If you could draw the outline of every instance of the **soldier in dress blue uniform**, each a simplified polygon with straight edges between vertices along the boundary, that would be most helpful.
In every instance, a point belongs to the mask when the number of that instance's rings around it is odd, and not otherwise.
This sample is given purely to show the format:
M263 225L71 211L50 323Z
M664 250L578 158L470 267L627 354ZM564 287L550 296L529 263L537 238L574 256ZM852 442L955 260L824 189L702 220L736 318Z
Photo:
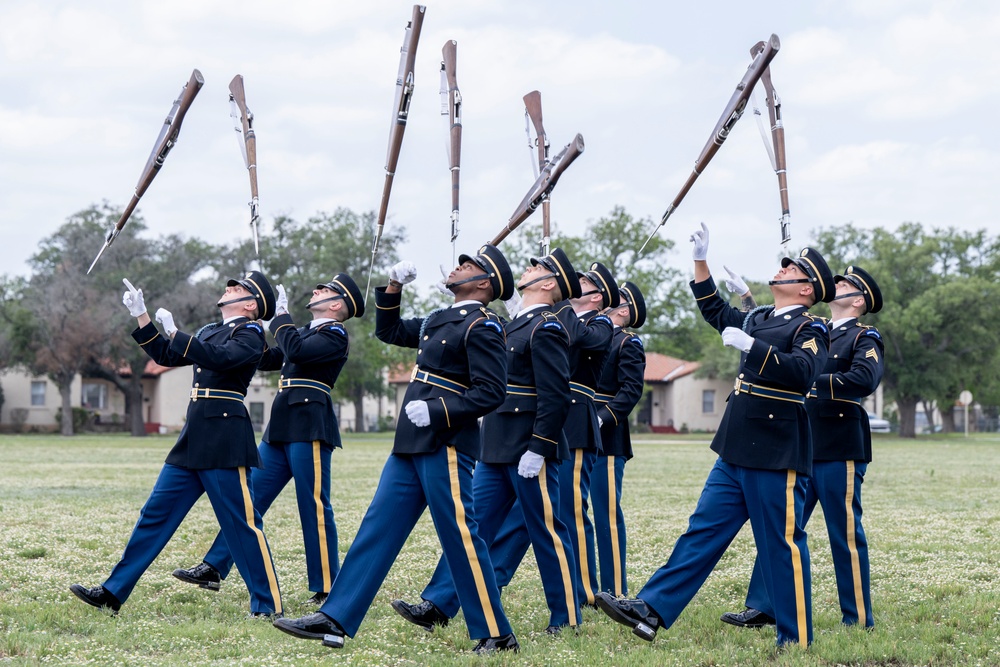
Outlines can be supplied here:
M566 625L577 626L580 618L571 534L560 514L559 470L570 454L563 428L570 403L570 341L565 325L554 312L554 304L568 298L580 298L580 281L564 251L557 248L548 256L533 259L517 285L524 295L518 312L506 326L508 370L506 402L483 420L483 452L474 477L475 508L481 536L490 544L491 559L501 553L494 542L508 522L523 526L535 554L551 616L546 631L553 635ZM436 625L444 625L458 613L460 584L453 580L443 558L416 606L397 599L392 607L409 621L430 630ZM497 571L498 584L505 572Z
M775 609L778 644L797 643L805 647L812 639L810 573L806 535L801 526L805 497L798 476L809 476L812 466L812 447L805 398L827 361L830 335L824 321L809 314L806 308L820 301L828 302L835 297L834 277L820 254L806 247L797 258L785 258L770 285L776 304L745 313L730 305L719 295L707 264L708 230L704 224L693 234L695 269L691 287L703 317L722 334L724 344L742 351L740 371L711 448L720 455L709 475L686 532L677 541L667 563L655 573L634 599L618 599L601 591L597 603L613 619L632 628L636 635L650 642L659 627L670 627L699 589L743 525L750 521L761 562L765 587Z
M352 278L341 272L328 282L316 285L308 305L313 318L309 326L296 328L287 309L288 301L282 285L277 286L276 315L268 326L279 346L266 350L258 366L260 370L281 370L278 393L272 404L270 419L259 447L262 468L253 473L254 506L262 517L284 487L293 478L305 546L309 590L315 593L309 601L321 605L340 569L337 531L330 499L332 450L343 446L330 392L348 358L349 340L343 321L364 315L364 296ZM209 590L218 591L234 562L224 535L220 532L201 564L191 568L174 570L174 577Z
M498 317L485 306L495 298L509 299L515 285L508 264L499 250L487 244L475 256L460 255L460 264L450 275L446 286L455 296L453 307L436 310L424 318L402 319L400 315L401 287L416 278L416 269L411 262L400 262L391 268L389 287L376 289L376 337L387 343L417 349L417 362L403 400L405 415L398 419L393 450L384 467L376 493L345 559L341 572L319 612L297 619L278 619L274 626L299 638L322 639L327 647L342 648L345 636L354 636L393 562L425 508L429 507L451 574L458 583L470 637L479 640L473 651L482 653L519 648L503 610L486 543L479 535L473 511L472 470L481 445L478 420L504 401L507 369L503 328Z
M636 333L625 328L638 329L645 323L646 309L643 293L635 283L627 281L621 284L621 305L608 313L616 328L609 356L605 363L595 396L603 452L598 456L592 473L590 490L600 572L600 590L619 596L627 595L626 562L626 527L620 502L625 464L633 456L629 427L629 415L642 397L644 386L645 354L641 338Z
M870 596L870 569L867 542L862 522L861 488L867 467L872 458L871 436L867 412L862 406L863 399L875 391L884 373L884 348L882 338L875 327L861 323L858 317L879 311L882 306L882 295L875 279L861 267L852 266L836 277L836 295L830 306L832 317L830 322L831 340L829 357L806 402L814 446L812 475L804 481L805 498L802 522L803 530L818 501L822 507L830 539L843 624L849 625L863 623L867 628L875 627ZM766 591L758 556L753 572L743 612L723 614L722 620L733 625L755 628L774 623L774 610Z
M570 335L570 405L563 428L571 451L571 461L559 466L561 495L559 506L560 516L570 531L576 556L575 573L578 596L582 604L594 605L597 588L597 574L593 525L587 512L592 471L601 447L599 422L594 400L597 383L610 349L614 330L612 321L600 312L619 305L621 297L612 273L602 264L594 262L587 272L577 272L581 293L579 297L564 300L554 305L555 313ZM522 514L515 509L507 517L491 548L498 584L502 588L509 584L528 549L530 542Z
M178 330L169 311L161 308L155 313L167 336L161 335L147 313L141 290L135 289L127 280L123 302L139 323L131 336L157 364L169 367L194 366L193 385L185 423L143 508L121 558L103 584L89 589L75 583L69 588L77 597L96 607L119 611L142 575L169 540L200 495L206 492L249 592L251 615L265 617L282 614L279 586L261 517L252 504L253 488L249 468L261 466L252 425L243 399L265 348L264 329L258 321L274 317L276 299L266 277L253 270L240 279L230 280L219 304L223 321L203 327L195 336Z

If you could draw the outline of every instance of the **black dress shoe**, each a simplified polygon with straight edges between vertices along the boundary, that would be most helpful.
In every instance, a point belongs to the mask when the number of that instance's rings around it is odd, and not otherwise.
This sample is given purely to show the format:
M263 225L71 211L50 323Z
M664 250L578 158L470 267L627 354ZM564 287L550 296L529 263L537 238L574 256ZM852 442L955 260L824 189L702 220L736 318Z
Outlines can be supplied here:
M481 639L472 650L477 654L482 655L502 651L508 651L519 652L519 644L513 634L508 634L500 637Z
M406 620L423 628L428 631L433 631L435 625L443 627L448 625L449 617L431 602L426 600L413 606L399 598L391 602L391 607Z
M313 596L309 598L306 602L314 605L321 606L325 602L328 596L328 592L315 592Z
M173 572L173 576L185 582L197 585L201 588L213 591L219 591L221 586L221 577L219 571L215 569L212 565L203 562L198 565L189 569L178 569Z
M740 627L744 627L758 629L767 625L775 625L775 619L769 615L756 609L748 608L741 612L737 613L731 612L727 612L722 615L720 620L728 624Z
M252 611L248 613L247 618L252 619L265 619L273 621L278 619L283 618L283 612L278 612Z
M70 591L80 599L93 606L102 609L107 609L116 614L121 609L121 604L117 598L112 594L104 589L101 585L88 589L78 584L74 584L70 586Z
M337 648L343 647L345 633L331 618L319 611L297 619L279 618L274 621L273 625L280 630L296 637L307 639L322 640L324 645Z
M545 628L545 633L549 635L559 635L562 631L562 626L550 625Z
M605 592L596 593L597 604L607 615L617 622L632 628L633 634L647 641L652 641L655 637L657 630L662 624L658 615L642 599L619 599Z

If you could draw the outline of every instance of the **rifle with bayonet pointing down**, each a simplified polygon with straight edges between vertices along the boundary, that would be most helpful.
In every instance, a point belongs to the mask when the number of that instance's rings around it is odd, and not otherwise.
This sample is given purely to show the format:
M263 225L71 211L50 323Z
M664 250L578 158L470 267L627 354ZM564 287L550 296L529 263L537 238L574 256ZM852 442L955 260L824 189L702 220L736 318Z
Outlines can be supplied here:
M661 220L651 233L637 253L639 256L656 233L666 222L723 144L737 121L741 117L753 89L765 70L778 52L780 45L778 37L773 33L762 50L757 54L737 87L715 127L711 136L696 160L693 171L663 215Z
M103 254L121 232L145 192L161 168L166 157L177 141L182 121L198 92L204 84L204 80L199 70L194 69L188 82L184 84L179 95L174 101L141 174L133 195L129 203L113 228L108 232L103 246L86 272L89 274Z
M456 70L457 62L457 41L450 40L442 47L441 78L441 115L445 120L447 128L446 143L451 181L451 241L453 248L453 263L455 259L455 245L459 232L460 165L461 157L462 123L461 115L462 97L458 87Z
M244 87L243 76L238 74L234 77L229 86L230 93L229 98L234 129L238 134L238 139L245 166L249 173L251 195L251 199L249 203L251 216L250 224L252 229L255 252L259 258L258 224L259 220L257 171L256 158L256 139L253 127L253 114L247 106Z
M782 214L779 220L782 244L786 244L790 239L790 214L787 179L784 131L781 110L781 101L772 84L769 66L764 68L760 80L765 90L770 126L770 143L762 127L762 134L769 157L778 179L780 203L782 210ZM750 52L751 56L755 57L764 50L766 44L762 41L754 45ZM760 113L754 98L754 114L759 118Z
M382 236L387 213L388 204L412 97L414 82L414 67L417 48L426 6L414 5L411 18L405 30L404 39L400 52L400 60L397 78L394 104L391 122L385 169L386 173L373 243L371 261L365 294L369 294L372 274L380 240Z

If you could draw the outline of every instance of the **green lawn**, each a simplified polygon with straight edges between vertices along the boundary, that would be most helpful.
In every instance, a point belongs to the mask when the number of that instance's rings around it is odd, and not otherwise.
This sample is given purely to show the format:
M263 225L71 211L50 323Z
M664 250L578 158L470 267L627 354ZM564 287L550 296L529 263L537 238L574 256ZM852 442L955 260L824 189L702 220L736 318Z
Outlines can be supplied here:
M173 438L0 436L0 661L4 664L352 664L357 665L486 664L539 665L1000 665L1000 434L900 440L892 436L879 437L864 488L866 523L872 558L872 585L877 627L874 633L842 627L825 529L818 510L809 528L812 563L815 641L809 650L775 651L773 629L747 631L719 623L721 612L741 609L754 553L747 526L678 622L647 645L598 611L586 610L579 634L544 635L548 616L533 560L529 556L503 598L522 647L519 655L475 657L461 615L448 627L428 634L397 617L388 604L395 597L416 600L440 553L429 517L424 515L389 575L358 634L340 652L278 632L266 622L245 619L249 595L235 572L217 595L177 581L170 574L175 567L196 565L218 530L207 499L198 503L116 618L85 605L68 593L70 583L99 584L117 560ZM624 500L630 539L628 570L633 593L661 565L684 528L714 459L705 436L644 437L626 471ZM334 453L334 502L343 556L369 502L391 443L391 436L348 436L345 449ZM266 516L265 525L281 580L286 612L294 617L308 613L303 550L292 494L286 491Z

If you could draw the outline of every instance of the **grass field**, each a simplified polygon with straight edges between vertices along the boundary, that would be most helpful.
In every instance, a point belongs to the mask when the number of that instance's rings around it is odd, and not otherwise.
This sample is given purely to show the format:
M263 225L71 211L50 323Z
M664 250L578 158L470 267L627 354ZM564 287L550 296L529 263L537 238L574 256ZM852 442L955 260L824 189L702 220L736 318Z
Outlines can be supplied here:
M830 554L819 509L808 527L812 559L814 642L809 650L775 651L773 629L754 631L725 626L717 620L722 612L741 609L755 550L747 526L677 623L648 645L597 611L585 610L580 632L551 637L543 632L549 618L531 555L504 594L504 603L523 648L518 655L474 656L462 617L430 634L406 623L388 605L395 596L416 601L440 553L426 512L383 586L356 638L339 651L287 636L263 621L248 620L248 593L235 571L217 595L180 582L170 576L173 568L197 564L218 530L207 499L199 502L116 617L82 604L67 591L70 583L99 584L117 560L173 439L168 436L135 439L123 437L0 436L0 664L256 665L358 664L362 665L1000 665L1000 435L906 440L879 436L864 487L865 521L871 549L873 598L877 627L873 633L841 626ZM650 438L637 444L637 456L626 468L624 505L629 528L629 581L634 593L666 559L676 539L683 531L714 458L703 435L679 440ZM334 456L334 503L343 557L371 498L382 465L391 448L391 436L352 436ZM292 494L286 491L266 516L265 527L276 561L287 615L310 614L301 537Z

